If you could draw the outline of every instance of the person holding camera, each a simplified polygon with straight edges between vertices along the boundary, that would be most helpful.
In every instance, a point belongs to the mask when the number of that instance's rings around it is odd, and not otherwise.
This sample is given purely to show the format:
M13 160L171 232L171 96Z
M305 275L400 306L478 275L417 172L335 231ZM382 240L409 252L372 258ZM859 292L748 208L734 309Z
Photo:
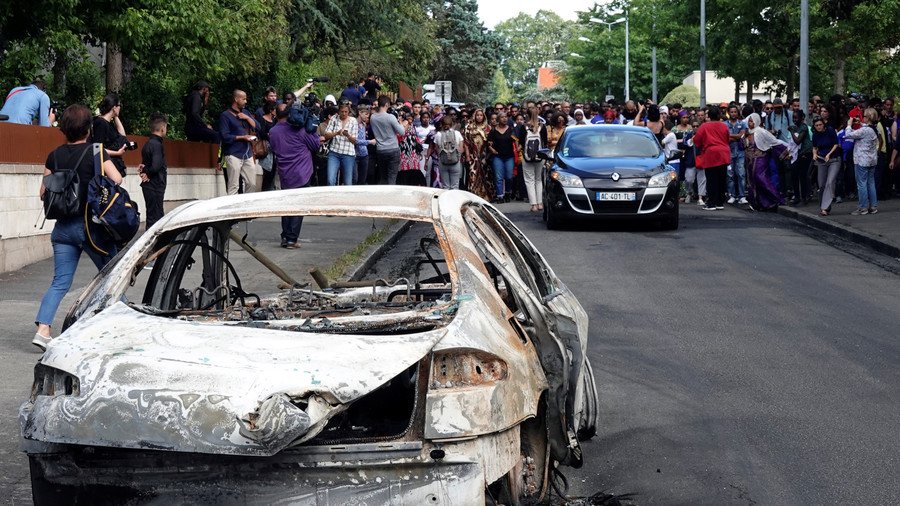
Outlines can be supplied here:
M126 133L120 118L122 104L119 96L113 93L105 96L98 106L100 115L95 117L92 124L92 133L91 142L103 144L109 154L111 160L121 175L125 178L126 172L126 164L122 158L127 150L137 149L137 144L126 139Z
M150 228L165 214L163 205L167 179L167 166L163 144L163 140L167 133L167 117L163 114L157 113L151 116L149 124L151 133L147 142L142 149L141 154L142 162L140 168L141 188L145 201L146 223L146 229Z
M397 137L405 134L405 129L400 123L396 116L387 112L390 105L390 98L386 96L379 96L378 101L378 111L370 116L370 124L376 140L376 155L379 168L379 183L396 184L400 166L400 148Z
M45 165L44 177L58 171L75 171L77 175L78 211L70 216L58 217L50 237L53 249L54 271L53 280L42 298L35 322L37 328L32 343L44 351L51 339L50 332L59 305L70 288L82 251L86 252L99 271L107 263L116 255L115 247L106 257L89 247L86 239L84 218L89 183L95 176L93 145L88 142L91 130L92 114L84 105L72 105L66 109L59 123L59 127L66 139L66 143L58 147L48 155ZM123 178L104 152L102 156L105 176L115 184L120 184ZM39 194L43 201L46 188L42 181Z

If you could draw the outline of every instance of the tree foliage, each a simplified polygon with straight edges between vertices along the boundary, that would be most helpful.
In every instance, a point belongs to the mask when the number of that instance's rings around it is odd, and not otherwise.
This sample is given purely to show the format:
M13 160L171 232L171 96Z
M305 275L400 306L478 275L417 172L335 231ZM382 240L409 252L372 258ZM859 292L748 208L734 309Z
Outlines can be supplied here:
M618 24L610 30L606 25L591 23L587 19L595 17L611 21L624 15L621 11L627 10L630 24L631 96L635 98L650 97L651 49L657 47L659 96L680 85L685 76L699 68L699 1L683 2L668 0L614 0L580 14L578 22L591 42L583 42L572 36L562 54L576 53L582 57L565 57L569 66L563 83L572 97L580 99L602 98L608 86L616 97L622 98L624 90L624 25ZM853 90L877 95L896 94L900 89L900 50L900 30L896 30L896 21L900 16L900 0L810 0L810 94L827 95ZM775 93L794 96L798 94L799 78L800 2L777 2L769 0L706 0L707 69L753 87L767 82ZM509 54L506 61L516 61L516 54Z
M439 77L453 79L460 98L486 92L498 63L499 48L495 38L478 20L476 1L400 0L132 0L124 3L107 0L43 0L38 7L23 1L6 1L0 12L0 93L39 77L49 81L51 98L95 106L110 85L103 86L102 52L107 50L106 62L121 62L123 71L118 86L125 98L123 119L129 132L145 131L146 116L157 109L169 113L173 122L170 135L179 136L181 99L193 83L201 79L210 83L213 92L208 110L214 114L226 107L232 89L238 87L249 93L253 107L267 85L277 85L280 90L299 88L308 76L328 76L333 82L316 87L319 94L336 93L348 83L372 71L384 76L390 90L401 79L414 86ZM454 56L438 60L438 51Z
M488 95L490 80L499 64L501 54L501 46L498 37L492 32L488 31L478 17L476 0L431 0L425 4L436 24L435 33L438 50L433 62L431 74L434 80L449 80L453 82L453 100L483 102L490 99Z
M540 9L535 15L521 13L498 24L495 28L495 33L499 39L504 51L501 61L501 67L512 89L517 93L522 93L529 86L537 82L537 70L543 62L550 60L561 60L568 54L566 51L570 41L582 35L587 30L576 22L564 20L554 12Z

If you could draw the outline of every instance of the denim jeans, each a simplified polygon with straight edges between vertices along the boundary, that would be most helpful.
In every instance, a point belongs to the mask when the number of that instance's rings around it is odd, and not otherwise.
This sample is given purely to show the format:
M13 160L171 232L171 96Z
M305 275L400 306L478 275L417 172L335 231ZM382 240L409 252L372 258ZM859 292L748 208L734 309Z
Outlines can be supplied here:
M855 171L859 204L858 205L860 209L868 209L877 207L878 201L876 193L876 189L874 173L876 166L865 166L855 165Z
M51 235L51 241L53 249L54 269L54 274L52 282L42 298L35 322L37 324L52 325L55 315L62 300L71 287L82 251L86 252L99 271L117 252L112 250L109 256L102 256L91 249L86 244L83 221L81 217L70 218L57 220Z
M512 180L514 168L514 157L502 158L498 156L494 156L492 159L492 165L494 172L496 187L496 195L498 199L504 196L505 182L508 180Z
M327 182L328 186L336 186L338 173L340 169L341 175L341 183L346 186L351 186L353 183L353 174L356 164L356 159L355 155L351 155L339 154L332 151L328 154L327 169Z
M729 195L738 199L746 197L746 180L745 153L742 151L738 151L737 154L731 157L731 163L728 168L727 173L727 191Z

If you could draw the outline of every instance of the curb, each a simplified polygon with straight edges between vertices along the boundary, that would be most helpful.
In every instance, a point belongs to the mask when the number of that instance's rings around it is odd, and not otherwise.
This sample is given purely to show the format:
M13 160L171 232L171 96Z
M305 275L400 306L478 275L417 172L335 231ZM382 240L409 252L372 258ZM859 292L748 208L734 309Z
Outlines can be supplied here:
M362 279L375 262L379 260L384 254L389 249L412 227L414 221L410 220L401 220L391 226L387 237L381 244L374 246L367 251L356 265L349 270L351 273L347 280L351 281L357 281Z
M779 206L777 211L780 215L788 217L813 228L824 231L845 239L867 247L877 252L896 258L900 258L900 248L887 242L876 236L842 224L824 220L812 215L795 210L785 206Z

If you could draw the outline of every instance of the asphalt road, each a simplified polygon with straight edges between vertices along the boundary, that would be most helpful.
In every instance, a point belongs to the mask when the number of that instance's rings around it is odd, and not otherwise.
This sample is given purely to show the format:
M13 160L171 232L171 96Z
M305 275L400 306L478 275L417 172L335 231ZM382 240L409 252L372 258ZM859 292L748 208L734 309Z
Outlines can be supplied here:
M517 203L499 206L528 235L579 299L591 317L589 353L600 386L602 425L596 438L585 445L586 466L567 473L574 496L598 492L633 493L636 504L897 504L900 499L900 429L900 346L897 339L900 323L900 276L896 275L896 261L813 235L784 217L736 210L707 213L689 205L682 208L682 229L671 233L635 225L548 232L538 216Z
M601 393L602 425L595 440L585 443L586 465L580 470L566 470L573 496L598 492L633 493L636 504L897 504L900 490L896 477L900 455L900 383L898 343L900 277L896 260L881 257L800 228L784 217L731 210L706 214L689 205L682 209L682 229L664 233L649 227L629 226L547 232L539 218L519 202L499 206L526 232L591 315L590 352ZM0 335L0 423L0 504L24 504L30 500L27 461L19 451L15 412L27 393L36 354L27 343L29 323L45 281L46 262L2 277L0 284ZM76 285L86 282L91 269L81 269Z

